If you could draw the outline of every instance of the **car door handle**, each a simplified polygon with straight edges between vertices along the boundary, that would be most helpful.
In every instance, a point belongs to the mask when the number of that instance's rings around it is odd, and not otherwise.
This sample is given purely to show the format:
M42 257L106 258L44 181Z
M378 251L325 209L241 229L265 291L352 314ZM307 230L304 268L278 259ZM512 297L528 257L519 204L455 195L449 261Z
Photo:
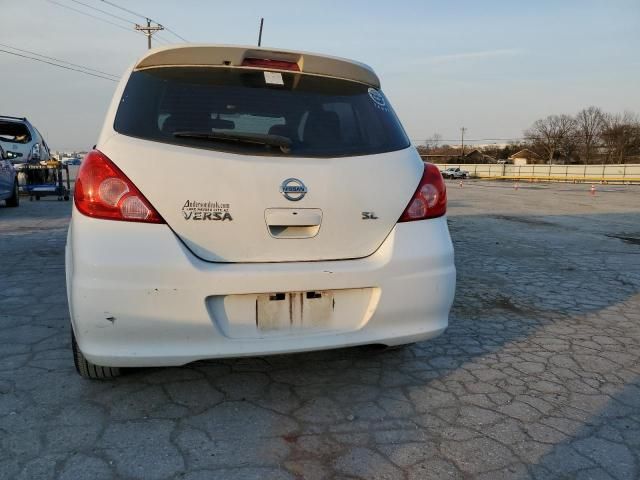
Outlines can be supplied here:
M300 209L278 208L265 209L265 221L270 235L275 238L310 238L314 237L318 234L322 221L322 210L318 209Z

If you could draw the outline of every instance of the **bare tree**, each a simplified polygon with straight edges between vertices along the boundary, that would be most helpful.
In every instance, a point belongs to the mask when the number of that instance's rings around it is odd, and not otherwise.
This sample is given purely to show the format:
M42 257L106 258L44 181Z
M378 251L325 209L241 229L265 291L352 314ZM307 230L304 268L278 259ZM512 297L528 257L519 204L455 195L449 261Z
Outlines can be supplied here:
M425 146L427 150L431 150L439 147L439 146L442 141L442 137L443 136L438 133L434 133L433 135L425 140Z
M565 143L570 136L574 135L575 131L575 121L571 116L564 115L550 115L543 119L537 120L525 133L525 137L535 145L539 145L546 155L550 165L556 154L562 150L563 143Z
M605 145L607 152L607 162L611 162L624 163L625 156L634 154L640 151L640 121L637 115L630 112L626 112L623 114L608 114L604 115L604 125L601 133L601 137Z
M581 142L585 153L585 163L590 163L594 148L599 139L605 123L604 115L600 108L593 106L582 110L576 115L575 120L576 135Z

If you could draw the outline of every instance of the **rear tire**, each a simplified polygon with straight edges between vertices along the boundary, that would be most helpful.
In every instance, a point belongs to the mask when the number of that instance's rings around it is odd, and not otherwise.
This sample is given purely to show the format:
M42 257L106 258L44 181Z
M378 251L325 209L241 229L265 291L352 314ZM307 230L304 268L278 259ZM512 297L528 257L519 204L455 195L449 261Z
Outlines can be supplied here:
M18 185L17 180L14 185L14 189L13 194L10 198L6 199L6 206L9 207L18 207L19 205L19 200Z
M74 359L74 363L77 373L84 378L97 380L110 379L120 376L122 373L121 369L117 367L105 367L96 365L86 359L80 350L75 338L75 336L72 331L72 347Z

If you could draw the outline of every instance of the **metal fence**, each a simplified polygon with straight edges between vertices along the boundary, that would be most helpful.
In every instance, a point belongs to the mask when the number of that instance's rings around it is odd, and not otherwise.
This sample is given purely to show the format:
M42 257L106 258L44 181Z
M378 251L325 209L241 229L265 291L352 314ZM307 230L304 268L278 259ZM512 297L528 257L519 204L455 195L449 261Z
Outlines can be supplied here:
M579 182L636 183L640 183L640 164L580 165L521 165L499 164L436 164L442 170L453 167L458 167L468 171L471 177L485 179L495 179L541 181Z

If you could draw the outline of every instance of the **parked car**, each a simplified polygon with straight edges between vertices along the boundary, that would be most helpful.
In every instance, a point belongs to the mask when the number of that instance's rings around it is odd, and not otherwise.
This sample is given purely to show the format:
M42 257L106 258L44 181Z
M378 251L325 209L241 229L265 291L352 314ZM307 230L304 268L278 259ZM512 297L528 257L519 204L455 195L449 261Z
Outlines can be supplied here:
M469 173L467 170L463 170L458 167L449 167L441 172L444 178L455 179L464 179L469 178Z
M446 187L437 166L423 163L381 90L378 77L368 65L316 54L248 47L198 45L157 49L138 60L117 88L96 146L84 159L78 173L66 252L66 270L75 364L79 374L93 379L117 376L123 367L182 365L200 359L297 352L367 344L400 345L435 337L446 329L455 288L453 249L446 221Z
M61 163L67 165L81 165L81 159L79 158L65 158L63 159L62 159Z
M0 143L5 151L9 160L13 163L25 163L43 161L48 161L50 158L50 150L43 137L33 125L25 118L5 116L0 116Z
M0 144L0 201L4 200L7 207L15 207L19 206L18 184L16 172L11 162L7 157L6 153Z

